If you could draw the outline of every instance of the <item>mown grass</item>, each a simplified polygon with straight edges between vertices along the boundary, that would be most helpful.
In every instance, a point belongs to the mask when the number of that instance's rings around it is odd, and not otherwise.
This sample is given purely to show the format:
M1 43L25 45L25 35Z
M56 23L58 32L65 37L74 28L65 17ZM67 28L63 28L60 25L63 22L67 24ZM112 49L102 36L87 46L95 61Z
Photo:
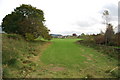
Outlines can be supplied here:
M42 62L46 64L47 65L52 65L64 68L66 69L61 72L65 73L64 75L59 73L59 72L56 73L57 75L53 77L76 77L83 78L87 76L89 76L95 78L104 78L115 77L110 74L112 73L106 73L107 70L111 70L116 67L117 67L117 65L118 61L113 58L110 57L92 48L81 45L79 45L75 43L75 42L80 39L53 39L52 41L52 45L43 53L42 54L41 58ZM60 74L57 74L58 73Z

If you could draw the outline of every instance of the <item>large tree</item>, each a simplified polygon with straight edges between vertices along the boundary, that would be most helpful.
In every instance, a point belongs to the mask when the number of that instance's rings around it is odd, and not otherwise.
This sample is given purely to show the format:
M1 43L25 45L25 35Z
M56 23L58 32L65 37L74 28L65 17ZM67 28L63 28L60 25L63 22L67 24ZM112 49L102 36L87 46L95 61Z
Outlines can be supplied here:
M14 33L19 34L25 37L29 35L28 34L32 36L33 36L34 39L39 37L40 36L41 36L46 39L47 39L49 35L49 31L45 25L44 24L45 20L43 11L34 7L30 6L32 5L27 5L23 4L19 7L18 7L15 9L14 10L11 14L6 15L3 19L2 26L3 31L5 31L7 33Z

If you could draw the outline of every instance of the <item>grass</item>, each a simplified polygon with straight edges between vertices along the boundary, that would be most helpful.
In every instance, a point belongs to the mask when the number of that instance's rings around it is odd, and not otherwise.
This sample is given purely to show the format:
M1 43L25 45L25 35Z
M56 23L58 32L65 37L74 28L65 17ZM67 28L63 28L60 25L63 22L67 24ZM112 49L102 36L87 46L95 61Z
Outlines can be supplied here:
M81 51L78 46L79 45L77 45L73 43L77 40L73 39L64 39L66 40L62 39L55 39L51 42L53 42L53 46L52 44L42 55L41 60L46 63L49 64L49 63L54 64L62 64L68 66L66 67L71 67L72 64L79 64L81 63L77 61L80 60L79 58ZM81 57L81 62L87 58L81 56L80 59Z
M118 47L113 46L109 46L98 44L96 44L96 43L92 41L87 41L90 39L86 40L80 40L76 42L80 45L86 46L92 48L93 48L99 52L100 52L109 56L118 60L120 55L119 54L119 50L116 50L120 48Z
M64 74L64 77L68 77L68 76L73 77L80 77L82 78L88 75L97 78L103 77L101 78L107 77L105 78L110 77L114 77L109 73L105 73L105 71L110 69L110 70L117 66L118 61L104 54L97 51L92 48L80 45L75 44L75 42L79 39L53 39L52 41L52 45L45 51L43 52L41 57L41 61L47 65L53 64L52 65L61 67L65 68L65 70L67 74L66 76ZM62 76L60 75L56 76L58 77Z
M2 64L3 68L3 77L10 78L16 78L25 77L26 73L27 75L28 73L29 68L33 68L36 67L31 64L36 64L32 58L34 58L39 55L41 51L40 47L44 45L46 43L42 41L29 42L25 41L20 35L8 34L10 35L6 34L1 35L3 36L2 39L2 62L3 66Z
M2 51L3 69L3 77L8 78L83 78L88 77L97 78L101 78L116 77L112 75L116 75L118 73L114 72L110 73L110 71L114 69L117 65L117 60L114 59L97 51L92 48L77 44L75 42L81 39L54 39L50 42L43 41L39 41L39 39L33 42L28 42L24 40L24 39L17 35L5 35L4 33L3 38L3 47ZM115 71L117 70L116 68Z

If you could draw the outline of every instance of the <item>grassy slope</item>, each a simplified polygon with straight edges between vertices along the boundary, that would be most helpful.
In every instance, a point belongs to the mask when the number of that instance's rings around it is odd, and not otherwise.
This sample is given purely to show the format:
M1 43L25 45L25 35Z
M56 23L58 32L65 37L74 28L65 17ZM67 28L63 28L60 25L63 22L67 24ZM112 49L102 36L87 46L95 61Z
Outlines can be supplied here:
M111 58L106 55L103 54L91 48L80 45L75 44L76 39L54 39L52 42L54 43L42 54L41 58L42 62L46 64L47 65L51 65L55 67L64 68L64 70L59 71L55 71L56 73L51 74L49 69L47 69L46 74L47 75L49 76L47 77L80 77L82 78L87 76L92 77L114 77L110 75L112 74L108 72L117 66L117 62L118 64L117 60Z
M4 34L2 40L3 44L2 45L2 54L3 70L3 77L11 78L20 77L18 78L23 77L25 77L29 75L27 74L36 70L36 68L35 70L37 63L36 64L37 60L36 62L37 57L39 59L40 54L41 56L41 52L45 43L45 42L40 41L32 42L28 42L24 40L19 36L17 34L18 39L8 38L8 36Z

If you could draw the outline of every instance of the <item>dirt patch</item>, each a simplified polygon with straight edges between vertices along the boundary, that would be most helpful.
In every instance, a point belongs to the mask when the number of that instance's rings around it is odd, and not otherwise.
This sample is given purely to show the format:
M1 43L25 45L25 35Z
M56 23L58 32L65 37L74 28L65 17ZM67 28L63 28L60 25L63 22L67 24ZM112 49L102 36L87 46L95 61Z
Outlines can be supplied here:
M49 70L54 71L62 71L66 69L62 67L61 67L54 67Z

